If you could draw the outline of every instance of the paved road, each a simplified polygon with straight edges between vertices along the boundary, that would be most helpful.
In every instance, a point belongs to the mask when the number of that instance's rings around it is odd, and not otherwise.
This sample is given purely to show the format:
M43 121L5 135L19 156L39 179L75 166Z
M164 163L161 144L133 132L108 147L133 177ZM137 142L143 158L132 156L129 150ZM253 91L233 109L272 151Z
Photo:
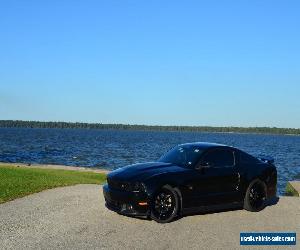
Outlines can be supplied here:
M291 197L281 197L277 204L269 207L258 213L253 213L242 210L231 211L184 217L169 224L158 224L153 221L124 217L105 209L100 185L79 185L71 187L59 188L46 191L0 205L0 249L109 249L240 249L239 240L239 232L244 231L297 231L298 245L289 249L299 249L300 219L300 199ZM275 247L266 247L267 250ZM284 246L277 249L286 249ZM252 247L250 249L262 249Z

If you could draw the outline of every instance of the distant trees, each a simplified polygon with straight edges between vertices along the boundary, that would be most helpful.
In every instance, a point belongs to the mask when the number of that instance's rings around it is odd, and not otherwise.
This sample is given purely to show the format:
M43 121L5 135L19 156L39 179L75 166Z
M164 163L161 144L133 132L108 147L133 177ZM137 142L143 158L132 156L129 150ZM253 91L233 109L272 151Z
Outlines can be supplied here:
M155 131L180 131L203 132L222 132L226 133L230 132L239 133L249 133L272 134L287 134L300 135L300 128L288 128L266 127L222 127L200 126L178 126L140 125L118 124L87 123L71 122L53 122L31 121L9 120L0 120L0 127L11 128L59 128L63 129L67 128L74 129L92 129L115 130L132 130Z

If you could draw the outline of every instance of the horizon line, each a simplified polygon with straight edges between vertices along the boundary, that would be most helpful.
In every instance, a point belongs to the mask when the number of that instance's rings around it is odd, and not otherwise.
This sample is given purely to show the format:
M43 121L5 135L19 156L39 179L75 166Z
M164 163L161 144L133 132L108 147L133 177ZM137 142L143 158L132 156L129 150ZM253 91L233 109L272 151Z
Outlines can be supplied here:
M1 119L0 122L22 122L51 123L59 123L80 124L87 124L94 125L98 124L105 125L117 125L134 126L138 126L159 127L186 127L195 128L199 127L218 128L243 128L247 129L256 128L280 129L288 129L299 130L300 128L292 127L286 127L266 126L238 126L234 125L224 126L217 125L219 126L207 125L167 125L153 124L151 125L147 124L127 123L111 123L93 122L73 121L63 121L59 120L55 121L39 120L29 120Z

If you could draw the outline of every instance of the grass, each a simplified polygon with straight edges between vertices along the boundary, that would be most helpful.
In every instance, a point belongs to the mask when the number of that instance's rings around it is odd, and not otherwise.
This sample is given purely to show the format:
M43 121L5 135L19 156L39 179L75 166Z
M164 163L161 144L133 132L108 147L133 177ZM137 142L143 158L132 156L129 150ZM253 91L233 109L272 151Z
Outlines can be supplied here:
M288 181L287 183L285 192L287 196L299 196L299 194Z
M49 189L57 187L68 186L78 184L101 184L105 182L106 176L105 174L96 173L90 172L85 172L66 170L45 169L35 168L18 167L6 166L0 166L0 203L2 203L34 193L39 192L43 190Z

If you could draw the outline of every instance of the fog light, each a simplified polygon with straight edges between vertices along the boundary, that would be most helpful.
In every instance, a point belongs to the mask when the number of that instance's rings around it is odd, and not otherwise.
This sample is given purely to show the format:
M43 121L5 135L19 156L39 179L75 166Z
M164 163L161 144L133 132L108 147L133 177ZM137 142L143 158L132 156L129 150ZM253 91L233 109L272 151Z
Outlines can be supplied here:
M122 211L126 210L127 207L126 204L122 204L121 209Z
M121 209L122 211L131 210L133 209L132 205L128 204L122 204Z

